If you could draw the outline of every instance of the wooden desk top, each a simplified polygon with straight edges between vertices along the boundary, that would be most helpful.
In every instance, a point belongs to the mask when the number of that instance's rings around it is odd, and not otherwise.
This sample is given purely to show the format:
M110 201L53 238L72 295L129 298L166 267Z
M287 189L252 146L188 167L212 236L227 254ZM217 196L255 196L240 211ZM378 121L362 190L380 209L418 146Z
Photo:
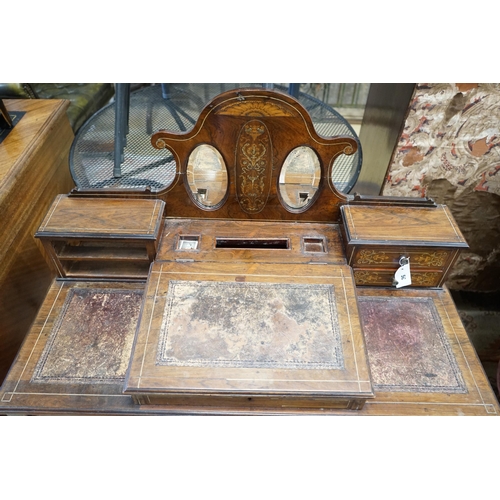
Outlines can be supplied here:
M0 151L0 208L2 203L2 199L11 184L15 182L20 170L25 164L23 159L36 153L37 148L41 142L39 137L50 133L52 120L58 117L61 113L65 113L69 105L69 101L61 100L21 99L3 99L8 111L22 111L27 112L1 144Z

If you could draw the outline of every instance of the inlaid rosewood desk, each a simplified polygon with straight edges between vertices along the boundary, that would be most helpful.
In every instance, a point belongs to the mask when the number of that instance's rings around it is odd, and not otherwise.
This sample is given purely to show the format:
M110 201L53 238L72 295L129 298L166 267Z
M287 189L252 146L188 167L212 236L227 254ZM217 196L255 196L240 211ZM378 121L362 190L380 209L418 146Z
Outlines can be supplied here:
M469 415L499 415L499 406L443 283L459 251L467 245L447 208L426 200L359 199L337 192L330 179L339 154L352 154L358 146L354 139L318 137L305 110L290 96L273 91L249 89L223 93L206 106L193 130L181 135L160 131L151 138L154 146L168 149L176 159L177 173L171 185L162 193L92 192L73 191L69 196L58 196L36 232L59 278L55 280L0 392L0 413L10 414L228 414ZM398 288L392 283L399 267L410 262L412 284Z

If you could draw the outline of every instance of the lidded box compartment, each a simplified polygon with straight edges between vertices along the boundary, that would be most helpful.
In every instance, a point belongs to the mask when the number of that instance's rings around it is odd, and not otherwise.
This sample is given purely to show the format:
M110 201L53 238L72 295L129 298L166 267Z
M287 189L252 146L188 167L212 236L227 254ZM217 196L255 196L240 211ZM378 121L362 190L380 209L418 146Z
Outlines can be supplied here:
M87 278L120 279L146 279L150 264L155 258L163 226L164 201L159 200L82 198L59 195L54 201L35 236L40 239L60 278L76 279Z
M442 286L460 251L468 246L449 210L444 204L433 207L414 207L346 205L341 207L342 221L342 232L348 265L353 268L356 285L393 286L393 279L403 257L409 258L413 286L422 287L438 287Z

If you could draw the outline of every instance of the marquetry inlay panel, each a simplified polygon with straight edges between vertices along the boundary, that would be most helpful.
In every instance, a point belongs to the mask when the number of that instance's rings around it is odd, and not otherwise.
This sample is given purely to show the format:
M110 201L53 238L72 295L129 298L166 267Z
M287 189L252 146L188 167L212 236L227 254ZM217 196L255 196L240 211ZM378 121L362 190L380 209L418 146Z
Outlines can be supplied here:
M235 163L237 190L237 196L240 206L244 212L251 214L258 213L265 207L271 186L272 165L273 155L271 139L269 132L265 124L257 120L251 120L242 127L236 146L236 159Z

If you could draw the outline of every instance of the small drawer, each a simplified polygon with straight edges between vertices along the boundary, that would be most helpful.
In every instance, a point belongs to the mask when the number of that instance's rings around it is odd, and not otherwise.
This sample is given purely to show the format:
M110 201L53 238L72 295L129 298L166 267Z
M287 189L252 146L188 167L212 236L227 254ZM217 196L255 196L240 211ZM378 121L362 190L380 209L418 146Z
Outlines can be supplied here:
M394 270L353 268L355 284L358 286L384 286L393 287ZM411 271L411 278L412 282L411 287L438 287L442 285L442 282L445 276L442 271L419 271L415 272Z
M355 267L371 267L397 269L399 265L400 258L404 256L410 258L410 265L412 269L437 269L442 270L446 268L452 260L456 253L456 249L430 248L392 247L390 248L367 248L367 246L354 248L349 264Z

